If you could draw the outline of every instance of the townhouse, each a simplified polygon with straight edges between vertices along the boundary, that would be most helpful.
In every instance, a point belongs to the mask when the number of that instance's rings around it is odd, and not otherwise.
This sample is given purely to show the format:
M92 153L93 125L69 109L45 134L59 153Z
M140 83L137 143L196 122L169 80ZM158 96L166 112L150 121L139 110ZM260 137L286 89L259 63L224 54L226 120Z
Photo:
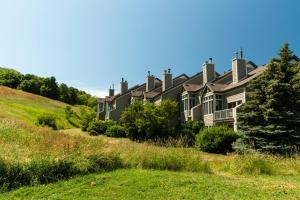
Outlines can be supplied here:
M128 82L122 78L120 85L121 93L114 95L114 88L109 88L109 96L98 99L98 108L97 115L98 119L106 120L110 119L116 121L120 119L122 111L134 101L152 102L156 104L163 100L170 99L178 102L178 121L184 122L190 120L199 121L203 121L206 126L211 126L222 123L226 123L232 125L236 130L237 118L236 111L239 106L247 101L247 86L250 81L261 75L266 68L267 65L257 66L251 61L246 61L243 57L242 49L232 60L231 69L221 75L215 71L215 65L211 58L202 65L202 70L198 73L190 77L185 74L182 74L174 78L172 76L171 69L165 70L161 80L152 75L148 72L145 83L141 85L137 85L128 89ZM299 58L294 55L294 62L299 62Z

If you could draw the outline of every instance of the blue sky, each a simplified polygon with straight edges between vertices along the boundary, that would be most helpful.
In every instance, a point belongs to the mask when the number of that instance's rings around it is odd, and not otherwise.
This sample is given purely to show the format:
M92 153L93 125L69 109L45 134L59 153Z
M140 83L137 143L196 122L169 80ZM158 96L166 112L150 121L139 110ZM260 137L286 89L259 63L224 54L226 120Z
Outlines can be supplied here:
M164 69L171 68L174 76L184 73L191 75L200 71L202 63L210 57L214 60L218 73L231 68L231 60L236 50L243 46L246 59L254 61L258 65L266 63L270 58L277 56L277 52L284 42L289 42L293 51L300 56L300 11L300 1L294 0L187 0L105 0L6 0L0 0L0 66L13 68L24 73L31 73L43 76L54 76L60 81L85 90L98 96L103 96L111 84L115 83L117 91L122 76L128 81L130 86L143 82L148 70L160 78Z

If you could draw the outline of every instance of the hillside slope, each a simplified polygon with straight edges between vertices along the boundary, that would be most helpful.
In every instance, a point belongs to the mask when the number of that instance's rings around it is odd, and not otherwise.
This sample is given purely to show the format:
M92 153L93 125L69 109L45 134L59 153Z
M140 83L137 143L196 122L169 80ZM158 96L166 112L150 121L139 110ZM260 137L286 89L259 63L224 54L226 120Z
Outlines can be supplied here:
M74 126L69 122L67 120L65 116L65 109L68 104L37 95L18 90L9 88L8 87L0 86L0 118L10 118L19 119L26 122L30 124L34 124L38 116L46 113L51 114L55 116L57 120L57 126L61 129L73 128ZM79 109L75 107L71 107L78 112Z

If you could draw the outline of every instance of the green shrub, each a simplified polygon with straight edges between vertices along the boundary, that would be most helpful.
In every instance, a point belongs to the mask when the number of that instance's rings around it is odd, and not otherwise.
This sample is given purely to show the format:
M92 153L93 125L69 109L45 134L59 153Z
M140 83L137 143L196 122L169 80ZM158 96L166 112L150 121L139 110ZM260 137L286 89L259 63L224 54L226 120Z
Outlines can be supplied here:
M19 163L10 164L5 162L4 160L0 159L0 192L5 192L11 190L12 188L16 188L21 186L24 185L29 185L30 183L30 176Z
M147 102L146 104L142 104L142 102L137 101L132 104L123 111L121 117L121 121L125 128L126 128L128 137L132 140L137 140L141 141L150 140L163 139L163 140L167 139L173 135L175 130L174 124L176 124L177 120L176 116L177 116L178 109L177 102L169 100L165 100L156 105L153 103Z
M190 129L194 134L198 134L201 129L202 129L204 125L203 126L203 122L188 120L190 121L188 121L182 125L183 129Z
M234 131L233 129L228 127L229 126L222 125L220 126L216 126L202 129L196 138L196 146L201 150L206 152L215 153L225 153L233 151L232 147L232 143L235 142L238 137L238 136Z
M36 124L42 126L47 126L53 128L55 130L57 129L57 125L55 116L54 116L50 114L41 114L43 115L39 115L37 118L37 120Z
M110 120L105 121L99 120L94 120L90 122L88 127L87 130L90 134L96 136L102 134L104 134L109 127L115 124L114 123L114 122Z
M194 132L190 129L185 128L181 130L180 129L179 137L176 138L179 139L181 141L182 145L183 146L187 147L189 146L193 146L195 144L195 140L196 140Z
M69 123L75 127L79 128L77 127L79 127L79 122L80 118L77 113L73 110L71 106L66 106L65 111L65 115L66 119Z
M80 109L80 118L81 118L80 122L81 130L83 131L87 131L87 127L88 128L90 123L94 120L95 120L96 116L96 112L92 109L85 106L81 106Z
M90 165L88 169L88 170L90 173L102 171L112 170L123 167L123 164L119 156L113 155L90 155L88 158Z
M124 127L120 125L113 125L109 127L108 127L105 133L105 135L109 136L110 137L118 137L122 138L126 137L126 131Z
M30 175L31 183L32 185L39 184L45 184L55 182L62 179L67 179L75 175L80 173L79 169L77 169L72 161L66 160L51 161L47 160L41 160L35 161L37 160L30 162L26 168L27 171Z
M29 185L46 184L55 182L64 179L68 179L76 175L83 175L83 174L96 172L108 170L113 170L119 168L124 167L123 163L118 155L91 155L85 158L89 161L89 165L79 168L74 161L66 159L58 160L50 160L40 159L34 160L28 163L23 164L17 163L10 163L0 158L0 192L6 192L12 189L20 187L25 185Z

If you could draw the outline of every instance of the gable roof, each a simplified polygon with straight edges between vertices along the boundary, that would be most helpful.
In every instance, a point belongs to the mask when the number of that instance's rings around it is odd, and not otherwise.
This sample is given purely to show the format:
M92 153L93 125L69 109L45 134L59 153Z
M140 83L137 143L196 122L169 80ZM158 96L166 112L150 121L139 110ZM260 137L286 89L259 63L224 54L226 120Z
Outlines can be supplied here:
M151 99L155 98L164 93L172 89L173 88L174 88L184 82L188 79L190 78L185 74L184 73L178 76L173 79L173 86L164 91L162 91L162 86L147 93L145 93L145 98L147 99Z
M206 85L211 91L216 92L225 92L239 87L244 85L248 83L255 78L262 74L266 68L267 65L263 65L263 66L257 68L249 72L247 76L242 80L237 83L232 84L232 71L228 72L222 76L218 79L211 83L207 83ZM225 82L224 84L224 80L226 80Z

